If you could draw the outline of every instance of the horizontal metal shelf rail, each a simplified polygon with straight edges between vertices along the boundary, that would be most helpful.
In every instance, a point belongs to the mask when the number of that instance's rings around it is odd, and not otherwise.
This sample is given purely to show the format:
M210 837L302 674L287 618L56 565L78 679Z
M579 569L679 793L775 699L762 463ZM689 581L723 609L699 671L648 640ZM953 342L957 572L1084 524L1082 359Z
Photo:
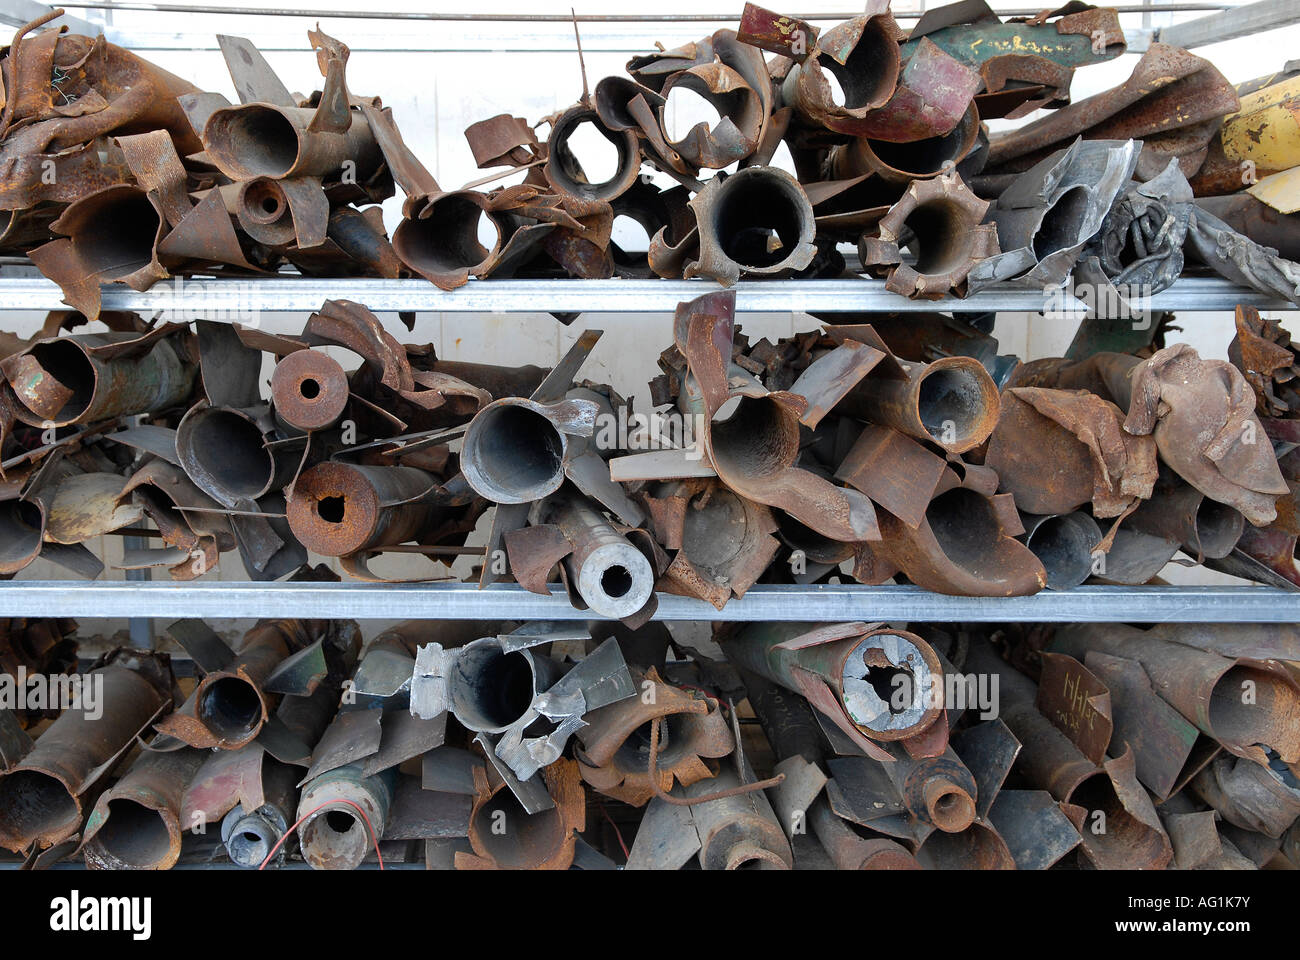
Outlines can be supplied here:
M815 585L811 586L758 585L720 611L701 600L660 593L655 620L722 621L1104 622L1300 622L1300 593L1265 587L1088 586L1012 598L955 597L937 594L912 586ZM0 586L0 616L288 618L292 617L376 619L476 619L573 620L601 619L590 611L574 609L558 584L548 598L508 583L479 589L475 584L450 581L424 584L279 582L274 584L233 582L11 581Z
M454 291L444 291L423 280L349 279L327 280L296 278L222 279L180 278L163 282L142 293L119 284L102 287L103 309L228 315L232 320L247 312L310 312L329 299L350 299L376 311L527 313L543 312L620 313L672 312L678 303L722 287L706 280L609 279L473 280ZM736 285L738 312L824 311L829 312L1038 312L1046 309L1080 319L1085 306L1068 293L1001 285L963 299L913 300L887 290L883 280L863 279L742 281ZM1200 312L1231 310L1240 303L1268 310L1297 309L1294 305L1218 278L1188 278L1177 281L1169 289L1133 304L1136 309ZM0 311L67 309L57 284L39 277L0 278Z

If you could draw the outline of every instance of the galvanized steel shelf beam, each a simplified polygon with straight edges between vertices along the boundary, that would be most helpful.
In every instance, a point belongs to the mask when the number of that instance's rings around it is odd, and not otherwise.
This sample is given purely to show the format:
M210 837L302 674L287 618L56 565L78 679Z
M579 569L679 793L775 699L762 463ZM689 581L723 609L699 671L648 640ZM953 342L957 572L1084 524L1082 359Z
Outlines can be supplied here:
M544 311L595 313L671 313L679 303L720 287L707 280L473 280L455 291L443 291L423 280L270 278L244 280L179 278L140 292L118 284L101 288L105 310L172 311L190 316L213 314L235 320L254 312L311 312L328 299L352 299L375 311L534 313ZM860 312L877 311L910 312L955 311L974 313L1001 311L1037 312L1047 309L1079 320L1084 306L1069 295L1007 285L982 291L965 299L913 300L886 290L883 280L863 279L747 281L737 283L737 312ZM1241 303L1268 310L1296 309L1293 305L1217 278L1186 278L1146 301L1134 301L1137 307L1188 312L1231 310ZM0 310L66 310L59 287L46 278L0 278Z
M1090 586L1013 598L958 597L935 594L913 586L816 585L812 586L758 585L741 598L731 600L721 613L704 601L660 593L655 620L740 621L1087 622L1300 622L1300 593L1264 587L1218 587ZM189 583L105 581L74 583L67 581L11 581L0 586L0 616L146 617L290 617L378 619L475 619L576 620L599 619L590 612L575 610L557 584L547 598L514 585L494 585L482 590L472 583L450 582L422 584L280 582L271 584L217 581Z

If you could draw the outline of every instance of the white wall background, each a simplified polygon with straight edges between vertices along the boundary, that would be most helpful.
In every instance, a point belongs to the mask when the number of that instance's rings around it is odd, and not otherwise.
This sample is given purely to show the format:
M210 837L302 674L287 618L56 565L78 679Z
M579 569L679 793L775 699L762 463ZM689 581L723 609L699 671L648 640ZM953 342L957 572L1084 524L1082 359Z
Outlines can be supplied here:
M506 111L535 122L575 102L582 88L571 23L447 22L119 11L107 14L107 22L139 54L201 87L237 99L214 38L218 32L246 36L259 46L291 91L308 93L322 82L305 33L315 25L352 47L347 80L354 95L379 95L392 109L407 142L446 189L483 177L474 164L462 132L471 123ZM433 343L442 359L553 365L583 328L599 327L606 333L581 373L584 377L612 383L646 409L646 381L658 372L654 360L671 339L669 315L585 315L566 328L547 315L421 314L409 335L392 314L384 318L402 341ZM648 11L639 5L577 0L578 14L726 14L730 19L712 23L583 24L582 36L591 87L602 76L620 72L631 54L652 48L657 39L668 48L737 22L741 0L663 0ZM1197 49L1235 83L1275 71L1292 56L1300 37L1299 26ZM996 325L1003 352L1029 359L1061 354L1073 335L1074 323L1006 313ZM1207 356L1223 357L1234 332L1229 314L1187 314L1179 317L1183 338ZM1077 100L1123 81L1139 56L1128 54L1114 61L1077 71L1072 90ZM493 0L489 4L441 3L441 12L567 14L567 5ZM744 315L743 328L752 338L785 336L808 325L793 314ZM1202 15L1197 13L1123 14L1125 30L1158 27ZM288 9L356 11L358 0L280 0L275 6ZM685 128L699 118L699 102L670 104L669 124ZM264 328L297 333L305 315L262 315ZM104 577L122 578L111 566L120 556L120 537L105 537L96 548L110 568ZM0 326L29 336L42 318L8 313ZM422 12L429 8L423 0L373 0L374 9ZM62 578L64 572L40 560L18 576L23 579ZM816 11L855 14L862 5L844 0L816 0ZM231 553L211 578L246 579L236 554ZM1201 580L1208 572L1171 566L1167 578L1181 582ZM384 204L390 230L400 221L401 194ZM921 9L916 0L898 0L893 7L898 14ZM1034 4L1005 1L998 8L1034 8ZM69 10L89 20L104 16L92 10Z

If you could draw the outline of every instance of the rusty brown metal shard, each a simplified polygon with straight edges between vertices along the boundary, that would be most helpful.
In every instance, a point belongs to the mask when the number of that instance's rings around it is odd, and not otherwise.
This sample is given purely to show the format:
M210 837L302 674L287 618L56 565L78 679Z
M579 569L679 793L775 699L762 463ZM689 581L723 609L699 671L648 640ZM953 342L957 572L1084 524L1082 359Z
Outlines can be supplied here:
M989 167L1003 166L1012 170L1025 170L1056 145L1080 135L1088 140L1140 138L1182 128L1234 112L1240 105L1236 92L1213 65L1202 58L1178 48L1155 41L1136 64L1131 75L1122 85L1055 111L1042 118L991 139ZM1168 158L1163 158L1144 180L1164 169Z
M1030 387L1012 387L1003 392L1000 416L989 443L985 463L998 473L1001 491L1013 493L1018 508L1030 514L1049 515L1067 514L1090 502L1096 518L1118 516L1139 499L1150 498L1156 479L1156 445L1149 437L1132 435L1123 429L1124 412L1108 401L1084 390L1069 391Z
M599 792L641 808L657 793L649 783L649 722L660 719L660 751L657 757L656 771L660 789L670 793L675 783L686 785L716 776L718 765L710 761L729 755L736 745L716 700L664 683L654 668L644 671L633 670L633 680L641 694L592 711L584 716L587 724L576 733L583 748L575 754L584 781Z

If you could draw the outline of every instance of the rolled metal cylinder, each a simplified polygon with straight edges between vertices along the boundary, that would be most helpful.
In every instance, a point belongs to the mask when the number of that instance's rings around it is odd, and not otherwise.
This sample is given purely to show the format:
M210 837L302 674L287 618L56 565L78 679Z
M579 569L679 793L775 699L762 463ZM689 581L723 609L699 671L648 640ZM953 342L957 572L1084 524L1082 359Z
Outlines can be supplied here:
M93 349L139 338L135 333L103 333L59 337L39 341L15 362L8 380L16 400L15 415L24 422L38 426L84 424L120 416L153 413L182 403L191 394L197 365L182 359L176 337L162 337L145 354L102 360Z
M903 845L882 836L868 838L859 835L849 823L834 813L823 796L808 809L808 820L814 833L838 870L916 870L922 868L915 858Z
M902 379L868 376L838 405L837 410L870 422L892 427L910 436L936 443L950 453L962 453L984 442L997 424L1000 408L1000 394L988 372L976 359L955 356L945 357L928 364L899 360L908 378Z
M460 648L448 679L448 698L451 712L466 729L476 732L500 733L516 723L530 708L536 696L551 687L564 671L558 662L533 649L507 650L497 636L490 636L474 640Z
M384 160L369 125L361 114L352 112L346 132L310 129L317 113L316 109L278 106L264 103L251 103L217 109L207 119L202 136L205 149L218 168L233 180L250 180L257 177L279 178L313 176L330 179L339 177L350 161L357 182L366 182Z
M278 180L268 177L258 177L239 184L237 195L235 200L236 214L244 231L259 242L273 246L283 246L293 243L296 237L290 202Z
M831 691L844 718L866 738L882 741L903 740L927 729L943 710L943 668L932 647L915 634L890 628L867 630L863 624L766 623L750 625L722 643L724 653L731 662L808 697L807 676L817 677ZM814 706L823 710L829 705L809 697Z
M635 183L640 170L641 160L636 133L631 128L617 131L607 128L594 109L580 104L569 108L553 121L549 138L545 173L548 183L563 195L587 202L598 201L610 202L620 196ZM588 124L617 149L617 170L605 181L591 182L579 159L570 148L569 139L584 124Z
M247 869L254 869L264 863L287 830L288 822L281 812L274 806L266 804L251 813L246 813L240 805L236 805L224 818L221 825L221 835L228 855L233 863Z
M168 697L154 681L128 666L112 663L86 674L84 680L103 684L98 705L103 714L96 717L88 709L68 709L43 733L28 754L0 778L0 846L18 854L35 845L43 850L71 837L82 825L84 795L95 786L91 776L105 772L99 769L122 753L157 713Z
M728 178L715 177L690 201L699 230L699 259L687 265L683 275L688 279L699 275L730 285L742 275L773 276L806 268L814 255L815 219L811 203L798 180L779 168L755 166L743 168Z
M1047 588L1061 590L1080 585L1091 575L1094 562L1093 552L1102 541L1102 532L1094 519L1086 513L1075 512L1067 514L1042 516L1022 515L1025 532L1022 540L1043 565L1047 575Z
M348 870L357 868L383 836L395 792L397 771L394 767L368 778L362 775L364 764L354 763L323 773L304 786L298 805L298 817L303 818L296 830L304 860L315 870Z
M193 483L217 501L229 507L240 501L254 501L287 483L300 463L301 449L285 450L283 446L268 447L269 409L264 407L246 409L197 405L185 414L177 428L176 445L178 458Z
M278 418L290 427L303 432L326 429L337 423L342 416L349 400L349 385L346 373L338 362L319 350L305 349L288 354L275 365L271 380L272 405Z
M126 775L100 797L87 820L82 851L87 867L94 869L166 870L175 865L180 856L183 830L180 815L184 791L204 760L203 751L187 748L168 752L143 751Z
M460 466L471 487L483 497L496 503L523 503L541 499L555 492L564 481L564 460L568 447L567 436L557 429L543 406L525 398L505 397L486 405L471 421L464 435Z
M27 567L40 553L44 542L45 516L45 506L38 500L13 499L0 503L0 576L11 576Z
M775 869L793 869L793 857L788 840L766 796L759 790L690 805L690 810L700 841L699 862L704 870ZM713 792L741 787L740 778L731 766L725 765L716 778L702 780L681 789L681 795L688 798L707 796Z
M326 556L348 556L362 550L381 548L417 539L441 518L442 508L431 503L403 502L427 493L436 486L436 478L422 470L398 466L369 466L330 461L317 465L302 473L295 484L286 509L287 518L293 533L308 549Z
M590 608L603 616L621 620L640 610L653 595L655 572L646 556L624 536L618 532L590 502L575 495L562 495L546 501L541 511L542 522L556 524L572 547L572 552L563 560L571 583Z

